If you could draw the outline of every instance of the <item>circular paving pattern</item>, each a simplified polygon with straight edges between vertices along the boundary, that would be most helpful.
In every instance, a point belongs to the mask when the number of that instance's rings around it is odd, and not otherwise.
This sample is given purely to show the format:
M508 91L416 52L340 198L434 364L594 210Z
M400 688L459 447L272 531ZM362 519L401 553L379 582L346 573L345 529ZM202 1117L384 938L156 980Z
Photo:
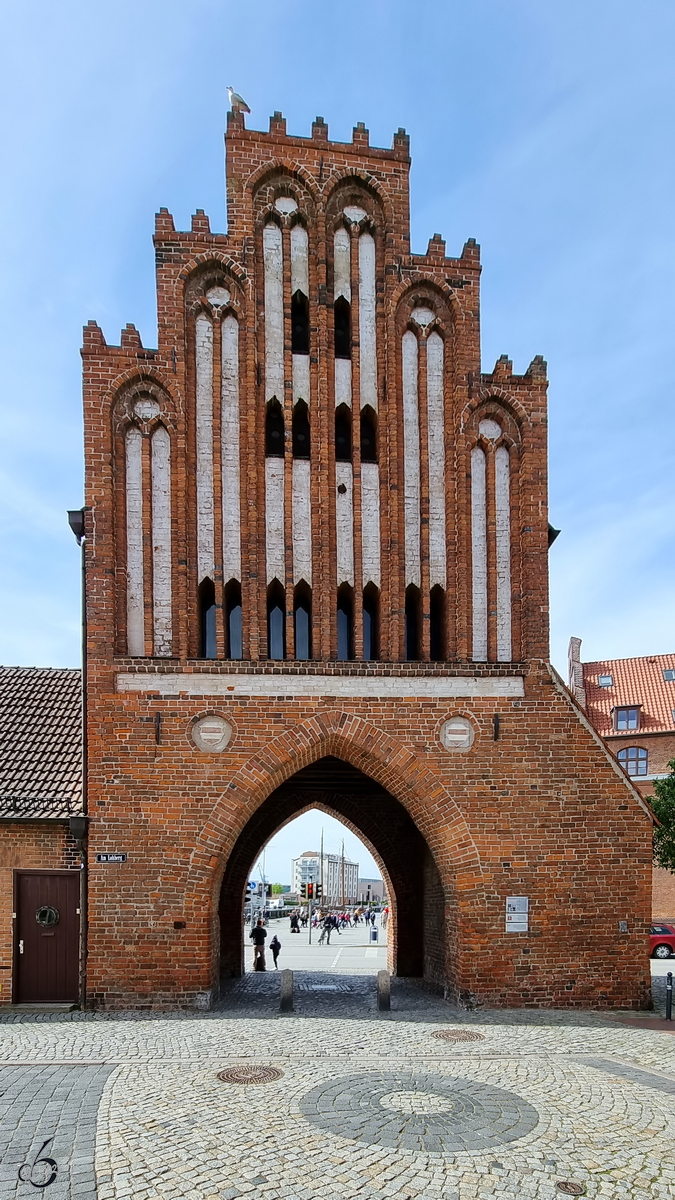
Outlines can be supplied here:
M224 1082L239 1084L258 1084L270 1082L277 1080L283 1076L283 1071L275 1067L256 1065L247 1065L225 1069L217 1074L218 1079Z
M476 1041L485 1040L485 1036L477 1031L466 1029L450 1029L446 1030L435 1031L432 1036L439 1039L457 1041Z
M399 1072L372 1072L341 1077L316 1086L306 1094L301 1104L301 1110L306 1119L329 1132L354 1140L393 1149L403 1149L447 1154L462 1151L476 1151L499 1146L523 1137L537 1126L539 1118L537 1112L527 1101L508 1091L470 1080L450 1078L420 1070Z

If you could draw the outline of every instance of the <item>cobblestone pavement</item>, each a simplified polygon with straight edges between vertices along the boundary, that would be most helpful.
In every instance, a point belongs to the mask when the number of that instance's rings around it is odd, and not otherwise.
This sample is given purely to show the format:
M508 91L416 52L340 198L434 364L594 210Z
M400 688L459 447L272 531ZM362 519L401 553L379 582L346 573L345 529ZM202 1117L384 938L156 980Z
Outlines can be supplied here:
M99 1200L258 1200L494 1200L555 1200L560 1181L579 1183L590 1197L660 1200L675 1197L675 1037L592 1013L537 1011L459 1011L421 988L393 979L391 1013L378 1013L372 976L296 975L295 1012L278 1013L278 976L248 976L232 985L218 1010L210 1013L56 1014L3 1013L0 1018L0 1197ZM268 1083L221 1082L217 1073L229 1066L275 1066L282 1076ZM479 1035L469 1042L432 1036L443 1032ZM94 1120L96 1186L91 1176Z

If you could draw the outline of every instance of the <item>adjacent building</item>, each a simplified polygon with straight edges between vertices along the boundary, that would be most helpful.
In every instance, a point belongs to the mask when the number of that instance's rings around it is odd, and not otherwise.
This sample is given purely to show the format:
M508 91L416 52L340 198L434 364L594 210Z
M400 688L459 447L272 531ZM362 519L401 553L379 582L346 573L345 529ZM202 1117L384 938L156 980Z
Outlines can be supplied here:
M589 662L581 662L581 638L571 638L568 652L570 689L604 741L640 792L648 801L654 792L654 781L670 775L669 763L675 759L675 653ZM653 882L653 914L655 918L675 920L675 875L655 866Z

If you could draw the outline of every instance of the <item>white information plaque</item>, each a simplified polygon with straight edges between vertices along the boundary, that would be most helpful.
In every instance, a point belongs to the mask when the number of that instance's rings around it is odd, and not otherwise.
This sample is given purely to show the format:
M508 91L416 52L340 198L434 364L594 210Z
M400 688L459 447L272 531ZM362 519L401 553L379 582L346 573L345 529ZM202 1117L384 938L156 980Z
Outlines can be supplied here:
M512 896L506 898L505 931L509 933L528 932L529 924L529 899L525 896Z

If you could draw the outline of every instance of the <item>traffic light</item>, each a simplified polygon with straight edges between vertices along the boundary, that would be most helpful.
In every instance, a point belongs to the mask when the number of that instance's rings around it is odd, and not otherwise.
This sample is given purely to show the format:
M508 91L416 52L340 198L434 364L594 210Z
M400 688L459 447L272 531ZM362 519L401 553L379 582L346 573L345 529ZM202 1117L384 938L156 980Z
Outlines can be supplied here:
M309 900L314 898L315 887L314 883L311 882L306 885L306 893Z
M314 898L318 900L322 898L322 888L321 884L314 884Z
M267 898L271 898L272 894L272 884L266 884L265 887L265 894Z
M306 883L302 883L300 891L301 891L301 897L304 899L308 898L307 897L307 889L308 885Z

